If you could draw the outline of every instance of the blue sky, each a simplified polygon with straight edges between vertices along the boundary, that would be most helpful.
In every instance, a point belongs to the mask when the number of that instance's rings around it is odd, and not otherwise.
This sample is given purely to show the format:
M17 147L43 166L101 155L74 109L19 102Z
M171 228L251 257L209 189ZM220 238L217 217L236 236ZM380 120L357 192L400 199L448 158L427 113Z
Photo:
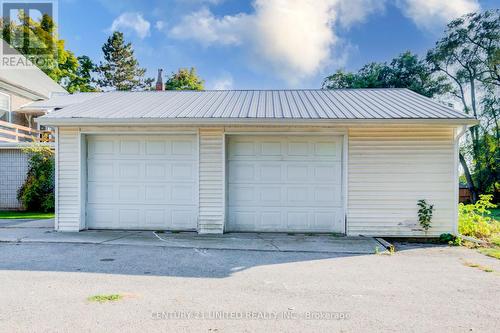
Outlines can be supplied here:
M60 37L65 40L67 47L78 55L89 55L95 62L102 58L101 47L113 29L124 31L126 39L132 43L141 66L147 68L147 76L156 77L156 68L163 68L167 74L181 67L195 67L206 82L206 89L242 89L319 88L324 77L338 69L355 70L367 62L388 60L407 49L423 55L442 34L446 22L466 12L498 6L497 1L489 0L287 0L143 0L59 0L58 15Z

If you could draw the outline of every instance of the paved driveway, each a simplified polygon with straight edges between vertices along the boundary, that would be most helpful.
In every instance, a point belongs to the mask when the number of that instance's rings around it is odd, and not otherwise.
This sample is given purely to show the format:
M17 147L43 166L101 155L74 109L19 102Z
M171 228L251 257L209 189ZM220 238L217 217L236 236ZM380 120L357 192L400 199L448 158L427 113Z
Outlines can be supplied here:
M0 331L52 331L181 332L185 331L206 332L338 332L416 331L421 332L496 332L500 321L500 262L464 248L400 246L396 255L310 253L224 250L202 250L198 249L98 244L0 243ZM124 299L111 303L98 304L86 300L91 294L124 294ZM487 272L470 264L477 264L495 271ZM186 319L187 315L200 317L205 314L205 319Z
M368 237L339 237L328 234L290 234L268 233L234 233L219 235L199 235L193 232L172 233L168 232L162 233L150 231L127 231L109 230L73 232L54 232L53 220L0 220L0 242L45 243L103 244L117 245L151 246L177 248L189 248L266 251L291 252L312 252L335 253L368 254L385 250L384 246L374 238Z

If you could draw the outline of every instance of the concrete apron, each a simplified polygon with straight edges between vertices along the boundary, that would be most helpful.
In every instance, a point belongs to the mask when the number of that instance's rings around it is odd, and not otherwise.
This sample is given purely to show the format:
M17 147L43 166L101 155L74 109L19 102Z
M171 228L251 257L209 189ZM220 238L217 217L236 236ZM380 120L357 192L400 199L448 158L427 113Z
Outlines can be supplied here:
M368 237L337 237L330 235L313 235L297 234L293 235L272 233L229 233L221 235L200 235L194 232L167 233L157 233L150 231L131 231L97 230L77 232L57 232L48 228L16 228L12 226L6 228L0 227L0 242L41 243L71 243L117 245L144 246L230 250L241 250L289 252L338 253L365 254L371 254L385 251L385 247L374 238Z

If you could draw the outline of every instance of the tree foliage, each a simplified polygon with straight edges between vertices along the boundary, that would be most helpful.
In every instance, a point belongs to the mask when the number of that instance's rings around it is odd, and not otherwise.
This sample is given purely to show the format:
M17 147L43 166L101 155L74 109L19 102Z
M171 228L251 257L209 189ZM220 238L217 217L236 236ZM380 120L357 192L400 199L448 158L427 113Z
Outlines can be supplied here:
M168 79L165 84L165 90L204 90L204 82L197 74L195 68L189 68L191 69L184 68L180 68L177 73L173 73Z
M125 43L123 33L115 31L107 40L102 48L104 59L96 69L98 76L97 82L100 87L106 89L112 89L124 91L150 89L153 79L144 79L146 70L140 67L138 62L134 55L134 51L132 47L131 43Z
M81 91L88 91L88 85L85 79L81 77L81 65L75 55L69 50L65 48L65 40L59 39L55 32L55 25L51 17L45 14L37 21L32 19L22 11L20 10L17 23L13 21L2 21L2 38L10 45L29 59L37 59L40 61L31 61L36 65L47 75L70 92Z
M407 88L423 95L430 97L442 94L450 89L443 76L439 76L434 74L430 66L426 63L425 59L421 59L416 55L408 51L395 58L389 63L384 62L380 63L370 63L364 66L356 73L349 72L345 72L341 70L326 78L323 83L323 88L330 89L357 88Z
M23 152L29 155L28 171L25 182L18 191L17 197L20 201L26 210L38 212L50 212L54 210L54 166L54 154L53 150L46 146L41 146L36 145L23 149Z
M428 52L427 59L435 71L443 73L447 76L452 85L451 93L460 103L464 112L480 120L480 124L470 128L466 144L462 146L460 160L470 189L475 201L480 193L495 193L495 201L499 201L500 181L500 175L498 165L500 161L500 132L499 128L500 106L500 64L499 60L500 48L500 10L491 10L480 13L473 13L465 15L449 23L445 32L445 36L438 41L433 49Z

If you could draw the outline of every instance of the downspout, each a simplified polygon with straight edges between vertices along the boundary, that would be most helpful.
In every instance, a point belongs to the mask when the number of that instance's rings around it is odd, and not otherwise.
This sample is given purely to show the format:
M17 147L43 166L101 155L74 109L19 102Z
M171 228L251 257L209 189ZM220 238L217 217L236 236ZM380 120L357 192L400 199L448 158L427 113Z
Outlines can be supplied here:
M454 233L457 237L459 235L458 226L458 217L459 183L459 171L458 173L460 163L459 160L459 143L461 138L466 132L469 126L465 125L464 124L457 134L456 132L459 128L456 129L455 132L456 133L454 143L454 162L455 168L453 180L454 182L454 200L456 200L454 204Z

